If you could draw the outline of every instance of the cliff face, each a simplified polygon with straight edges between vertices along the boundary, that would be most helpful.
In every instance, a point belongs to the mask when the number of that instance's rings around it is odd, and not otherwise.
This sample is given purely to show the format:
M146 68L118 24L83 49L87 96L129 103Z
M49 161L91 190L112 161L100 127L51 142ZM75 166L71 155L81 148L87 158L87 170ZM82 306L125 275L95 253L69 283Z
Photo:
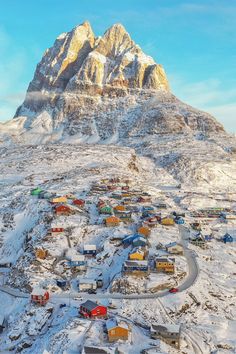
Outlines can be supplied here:
M197 131L208 132L224 132L223 128L214 118L187 105L178 100L170 91L168 81L163 67L155 63L153 59L142 52L141 48L135 44L122 25L116 24L109 28L102 37L96 38L89 23L85 22L75 28L70 32L61 34L50 49L47 49L41 61L37 66L34 77L29 86L24 103L18 109L15 116L19 120L21 128L21 135L25 142L33 142L48 141L68 138L68 136L76 135L80 137L80 141L95 142L108 140L114 143L124 138L142 136L149 134L189 133Z

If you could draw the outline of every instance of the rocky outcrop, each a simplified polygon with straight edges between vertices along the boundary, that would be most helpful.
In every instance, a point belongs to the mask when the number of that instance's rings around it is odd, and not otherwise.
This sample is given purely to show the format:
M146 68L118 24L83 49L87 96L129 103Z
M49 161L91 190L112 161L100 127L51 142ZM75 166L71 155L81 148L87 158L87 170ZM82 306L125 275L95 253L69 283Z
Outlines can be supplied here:
M59 36L52 47L46 51L41 61L38 65L33 79L29 86L25 101L18 109L15 116L15 125L4 125L4 132L0 135L0 139L10 141L13 130L15 140L31 143L36 143L61 140L79 142L95 142L115 143L128 138L159 134L173 134L202 132L207 134L224 132L223 127L210 115L193 108L179 101L170 91L168 82L164 69L160 64L156 64L152 58L143 53L141 49L133 40L121 24L116 24L109 28L102 37L95 37L89 23L85 22L72 30ZM19 139L17 139L17 123L19 127Z

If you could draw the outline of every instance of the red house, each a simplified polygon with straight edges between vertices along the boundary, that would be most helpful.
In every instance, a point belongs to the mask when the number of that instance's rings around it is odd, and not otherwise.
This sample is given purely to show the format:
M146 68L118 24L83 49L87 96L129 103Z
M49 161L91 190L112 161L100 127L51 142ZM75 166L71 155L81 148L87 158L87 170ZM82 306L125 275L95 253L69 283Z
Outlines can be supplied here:
M55 207L55 211L56 215L69 215L73 213L70 207L66 205L62 205Z
M107 316L107 307L98 304L90 300L87 300L85 303L81 304L79 313L85 318L106 318Z
M85 201L81 199L75 199L74 201L73 199L73 204L77 206L83 207L85 205Z
M55 235L63 233L65 231L64 228L54 227L56 228L51 228L50 231L51 235Z
M31 301L38 305L43 306L48 302L49 298L49 292L41 288L37 287L36 287L32 290L31 295Z

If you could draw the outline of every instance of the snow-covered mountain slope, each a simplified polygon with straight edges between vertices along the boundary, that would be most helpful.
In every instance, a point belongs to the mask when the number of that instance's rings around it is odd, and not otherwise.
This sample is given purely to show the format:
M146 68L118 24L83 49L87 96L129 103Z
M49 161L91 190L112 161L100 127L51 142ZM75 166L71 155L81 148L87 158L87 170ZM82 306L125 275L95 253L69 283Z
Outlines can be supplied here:
M14 120L6 125L0 127L2 141L9 141L10 136L15 143L34 144L64 140L65 141L96 143L114 143L130 136L140 137L147 135L178 133L190 133L198 131L205 133L224 133L224 128L210 115L193 108L181 102L170 92L169 85L164 69L150 57L143 53L139 46L135 44L122 25L117 24L108 29L102 37L96 38L89 23L85 22L72 30L59 36L52 47L46 51L41 61L37 66L34 77L29 86L24 103L17 110ZM13 129L17 125L17 130Z

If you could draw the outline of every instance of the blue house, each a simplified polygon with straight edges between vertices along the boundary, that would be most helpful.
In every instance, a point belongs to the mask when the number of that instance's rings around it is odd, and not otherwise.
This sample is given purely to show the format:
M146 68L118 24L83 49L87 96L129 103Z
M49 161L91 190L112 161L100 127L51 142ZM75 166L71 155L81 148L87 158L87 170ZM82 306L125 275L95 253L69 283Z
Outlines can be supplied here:
M135 239L140 236L142 235L136 234L132 234L134 235L129 235L125 237L122 241L123 244L127 246L132 244L134 239Z
M185 222L183 218L181 217L176 217L175 219L175 223L179 225L186 223Z
M147 242L146 238L142 236L137 236L135 239L134 238L132 243L134 247L139 247L146 246Z
M148 263L147 261L132 261L128 260L130 261L125 261L123 265L123 272L126 273L140 272L144 273L148 273L149 270Z
M57 286L61 288L62 289L66 288L68 284L69 283L65 280L60 280L59 278L56 282Z
M229 243L233 242L233 237L228 233L227 233L220 239L225 243L231 242Z
M96 256L97 252L97 250L96 245L92 244L86 244L88 245L84 245L84 247L83 254L89 256Z

